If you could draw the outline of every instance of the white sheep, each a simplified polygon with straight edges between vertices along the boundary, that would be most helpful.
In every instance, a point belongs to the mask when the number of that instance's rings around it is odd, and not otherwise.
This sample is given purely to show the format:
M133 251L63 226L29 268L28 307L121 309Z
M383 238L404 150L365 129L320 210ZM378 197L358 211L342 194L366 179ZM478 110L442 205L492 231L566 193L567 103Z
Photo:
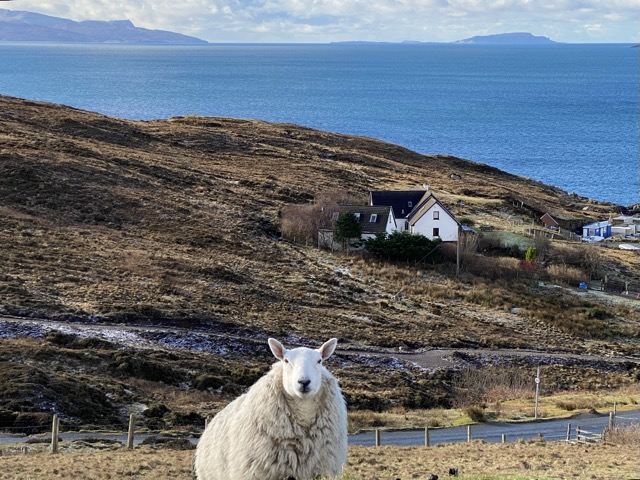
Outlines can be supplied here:
M288 350L277 340L270 338L268 343L273 354L279 361L244 394L236 399L214 417L201 437L195 453L194 472L197 480L281 480L289 478L308 480L320 477L339 477L347 458L347 416L346 405L337 381L322 363L336 351L337 339L331 339L316 350L304 347Z

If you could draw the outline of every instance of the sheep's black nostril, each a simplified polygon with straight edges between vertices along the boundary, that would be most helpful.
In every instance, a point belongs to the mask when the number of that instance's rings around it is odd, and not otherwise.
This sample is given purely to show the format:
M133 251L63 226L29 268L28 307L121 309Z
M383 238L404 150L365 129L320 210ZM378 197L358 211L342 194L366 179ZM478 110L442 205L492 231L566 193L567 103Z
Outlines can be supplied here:
M301 389L304 391L306 391L311 383L311 380L306 379L304 380L300 380L297 382L301 385Z

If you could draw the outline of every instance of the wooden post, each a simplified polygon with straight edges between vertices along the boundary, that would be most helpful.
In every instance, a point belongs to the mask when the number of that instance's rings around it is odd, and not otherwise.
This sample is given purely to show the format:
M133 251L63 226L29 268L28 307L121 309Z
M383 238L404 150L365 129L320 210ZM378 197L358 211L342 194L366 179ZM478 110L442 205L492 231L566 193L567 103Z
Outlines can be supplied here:
M611 431L614 427L615 429L615 417L614 412L610 412L609 417L608 429L609 428Z
M430 447L430 436L429 427L425 427L424 433L425 437L425 445L426 447Z
M578 441L579 443L581 434L580 428L578 425L576 428L576 441Z
M567 443L568 442L570 441L571 433L571 423L568 423L566 438Z
M506 442L506 434L502 434L501 439L501 441L504 445Z
M537 419L538 417L539 394L540 374L540 366L538 366L537 369L535 380L535 401L534 418Z
M470 443L472 438L471 431L471 425L468 425L467 428L467 443Z
M54 414L52 421L52 428L51 451L53 454L58 453L59 426L59 419L57 414Z
M381 442L380 439L380 431L381 430L377 429L375 431L375 446L378 447L379 447Z
M130 414L128 433L127 444L127 449L132 450L134 449L134 433L135 421L134 414Z
M457 233L456 254L456 278L459 277L460 272L460 268L461 240L461 226L458 226Z

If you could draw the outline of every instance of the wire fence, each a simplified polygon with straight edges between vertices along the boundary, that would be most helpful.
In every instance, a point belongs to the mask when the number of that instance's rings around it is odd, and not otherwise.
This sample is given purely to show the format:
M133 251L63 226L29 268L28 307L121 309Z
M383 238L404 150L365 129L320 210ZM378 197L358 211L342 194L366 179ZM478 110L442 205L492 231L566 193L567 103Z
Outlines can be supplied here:
M81 448L91 445L95 448L126 448L131 450L140 445L164 446L171 442L177 442L171 447L183 449L194 448L206 425L194 425L177 427L169 431L153 431L148 429L141 423L137 423L134 415L130 415L128 428L121 424L101 425L99 430L81 430L69 424L61 430L59 417L55 414L49 424L19 425L0 424L0 432L7 432L0 435L0 456L7 455L25 454L49 451L54 453ZM486 424L469 425L465 427L433 428L424 428L423 432L414 430L407 437L407 431L397 432L375 430L370 433L350 436L349 443L353 445L371 446L390 445L422 445L430 447L438 444L468 442L479 440L494 443L505 443L522 440L562 441L576 443L597 443L618 438L613 433L618 434L630 425L640 428L640 419L636 416L619 415L615 409L600 427L584 429L578 421L568 422L565 431L561 428L545 428L545 422L516 424L505 424L502 432Z
M165 445L174 441L174 448L186 449L193 448L206 425L178 426L164 431L150 430L141 423L137 423L134 415L130 416L128 427L122 424L100 425L98 430L90 430L82 429L70 424L61 427L58 415L54 415L48 425L28 425L0 424L0 450L0 456L15 454L26 454L47 451L58 453L61 449L71 450L89 445L104 447L133 449L138 445L144 444L154 446Z

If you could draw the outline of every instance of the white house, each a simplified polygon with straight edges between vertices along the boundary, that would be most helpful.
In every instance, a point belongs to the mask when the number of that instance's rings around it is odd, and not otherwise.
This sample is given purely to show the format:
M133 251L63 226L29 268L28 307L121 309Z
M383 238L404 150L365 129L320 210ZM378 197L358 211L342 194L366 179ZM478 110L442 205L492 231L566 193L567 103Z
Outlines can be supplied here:
M444 242L457 242L459 230L461 225L454 216L436 197L431 194L423 199L407 218L407 222L410 232L416 234L421 234L430 239L439 238Z
M389 234L398 229L393 209L389 206L351 205L339 206L330 214L333 222L342 214L346 212L354 214L360 223L362 231L361 239L364 240L375 237L378 233L385 233ZM333 231L329 229L320 229L318 233L318 243L320 247L335 249L340 249L341 246L333 241ZM356 245L355 248L361 248L363 245Z
M398 231L408 230L407 222L407 218L428 192L424 190L411 191L409 190L401 191L371 191L369 194L369 204L373 206L391 206L396 220Z
M445 242L457 242L460 224L452 213L429 191L420 190L416 191L370 191L370 205L390 205L394 213L399 230L407 230L415 234L421 234L430 239L439 238Z

